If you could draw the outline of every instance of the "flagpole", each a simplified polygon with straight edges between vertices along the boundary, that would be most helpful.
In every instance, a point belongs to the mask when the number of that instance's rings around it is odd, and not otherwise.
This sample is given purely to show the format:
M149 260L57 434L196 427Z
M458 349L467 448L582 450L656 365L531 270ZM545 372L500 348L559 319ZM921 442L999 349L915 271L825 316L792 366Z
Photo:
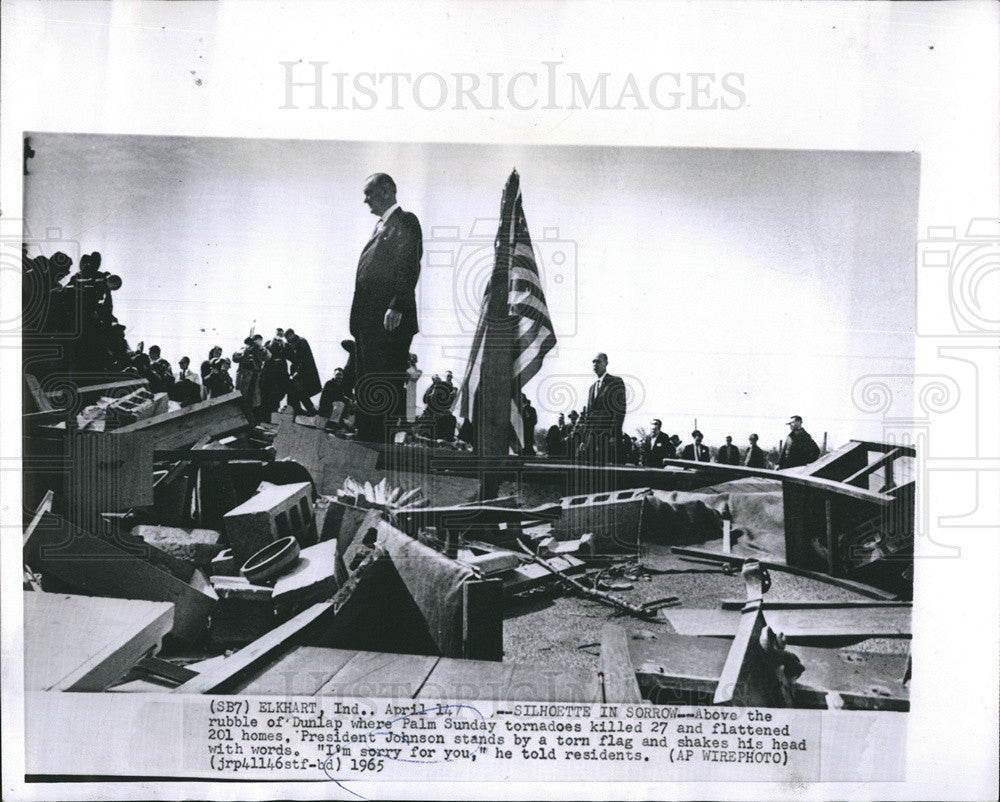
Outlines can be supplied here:
M477 426L479 453L488 456L507 456L510 444L513 362L514 320L509 313L509 293L510 275L513 258L515 228L514 213L519 185L519 178L515 169L508 180L502 202L501 235L504 225L508 226L504 243L498 237L495 261L491 277L479 388L479 419ZM499 487L499 475L483 474L481 492L484 498L496 497Z

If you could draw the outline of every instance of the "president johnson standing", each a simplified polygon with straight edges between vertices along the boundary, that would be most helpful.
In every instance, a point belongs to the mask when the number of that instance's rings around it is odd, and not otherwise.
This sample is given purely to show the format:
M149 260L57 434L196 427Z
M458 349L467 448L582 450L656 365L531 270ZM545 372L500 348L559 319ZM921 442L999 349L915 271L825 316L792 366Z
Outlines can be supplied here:
M396 200L396 186L391 176L377 172L367 179L364 189L364 202L378 218L374 231L359 257L354 297L350 317L350 331L356 341L357 377L356 396L358 409L357 424L359 440L382 442L389 440L389 425L405 418L405 385L411 341L418 328L415 289L419 275L422 252L422 234L419 221L414 214L403 211Z

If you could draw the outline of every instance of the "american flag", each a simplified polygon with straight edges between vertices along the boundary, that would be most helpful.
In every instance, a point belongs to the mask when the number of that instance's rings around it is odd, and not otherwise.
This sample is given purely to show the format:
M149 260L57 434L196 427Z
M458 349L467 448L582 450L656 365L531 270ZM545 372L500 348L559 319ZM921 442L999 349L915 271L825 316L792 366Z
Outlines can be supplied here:
M505 324L514 326L513 337L511 405L512 447L517 451L524 443L523 422L519 405L521 389L539 372L545 356L552 350L556 342L523 209L518 173L515 169L509 177L503 194L498 232L494 243L495 255L493 274L504 270L508 277L507 311L510 317ZM486 289L467 368L459 390L459 416L468 420L472 418L475 395L480 380L484 341L488 336L491 281Z

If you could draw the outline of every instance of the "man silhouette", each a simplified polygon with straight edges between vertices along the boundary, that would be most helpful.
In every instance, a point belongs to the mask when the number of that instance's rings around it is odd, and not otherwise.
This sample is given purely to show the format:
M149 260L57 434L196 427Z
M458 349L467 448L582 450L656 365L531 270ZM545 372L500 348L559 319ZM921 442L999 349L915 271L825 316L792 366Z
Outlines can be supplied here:
M667 435L661 431L662 423L660 419L651 419L651 434L643 441L642 450L642 464L647 467L663 467L663 459L675 456L675 451Z
M740 465L740 456L739 449L733 445L731 436L726 436L724 445L719 448L716 459L716 463L730 465Z
M388 420L397 422L405 416L406 406L405 383L411 341L418 328L415 288L419 277L422 252L422 230L416 216L401 209L396 199L396 186L391 176L377 172L367 179L364 189L364 202L378 219L374 232L362 251L358 264L354 296L350 316L350 331L356 342L357 376L356 399L358 408L357 425L359 439L374 442L386 442L389 438Z
M626 392L624 381L619 377L607 373L608 357L602 352L596 355L591 364L598 380L589 389L586 421L587 446L591 459L604 460L614 463L618 461L618 455L626 409Z

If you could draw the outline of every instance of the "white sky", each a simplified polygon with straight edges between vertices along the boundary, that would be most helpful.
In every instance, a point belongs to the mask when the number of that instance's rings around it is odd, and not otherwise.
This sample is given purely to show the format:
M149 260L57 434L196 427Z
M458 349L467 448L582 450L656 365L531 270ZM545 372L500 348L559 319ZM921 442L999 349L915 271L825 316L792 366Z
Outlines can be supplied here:
M253 326L268 338L277 326L293 328L310 340L324 381L342 363L357 257L375 222L362 202L363 179L377 169L394 175L402 207L417 214L424 229L425 253L418 295L421 330L412 343L425 373L420 392L435 372L461 375L492 253L501 190L512 167L520 171L526 218L534 240L559 344L528 389L544 424L585 401L594 352L608 352L611 372L623 376L633 392L625 427L630 430L658 416L686 441L696 418L709 444L759 431L764 446L777 444L789 414L800 414L817 440L828 430L832 445L853 437L879 439L881 423L854 407L851 388L865 374L899 374L896 392L907 398L913 366L916 225L919 160L916 154L887 153L403 144L31 134L35 156L25 179L25 224L34 239L54 228L77 245L41 245L41 250L101 251L104 269L123 276L114 307L132 343L159 344L173 365L185 353L197 364L215 343L233 352Z

